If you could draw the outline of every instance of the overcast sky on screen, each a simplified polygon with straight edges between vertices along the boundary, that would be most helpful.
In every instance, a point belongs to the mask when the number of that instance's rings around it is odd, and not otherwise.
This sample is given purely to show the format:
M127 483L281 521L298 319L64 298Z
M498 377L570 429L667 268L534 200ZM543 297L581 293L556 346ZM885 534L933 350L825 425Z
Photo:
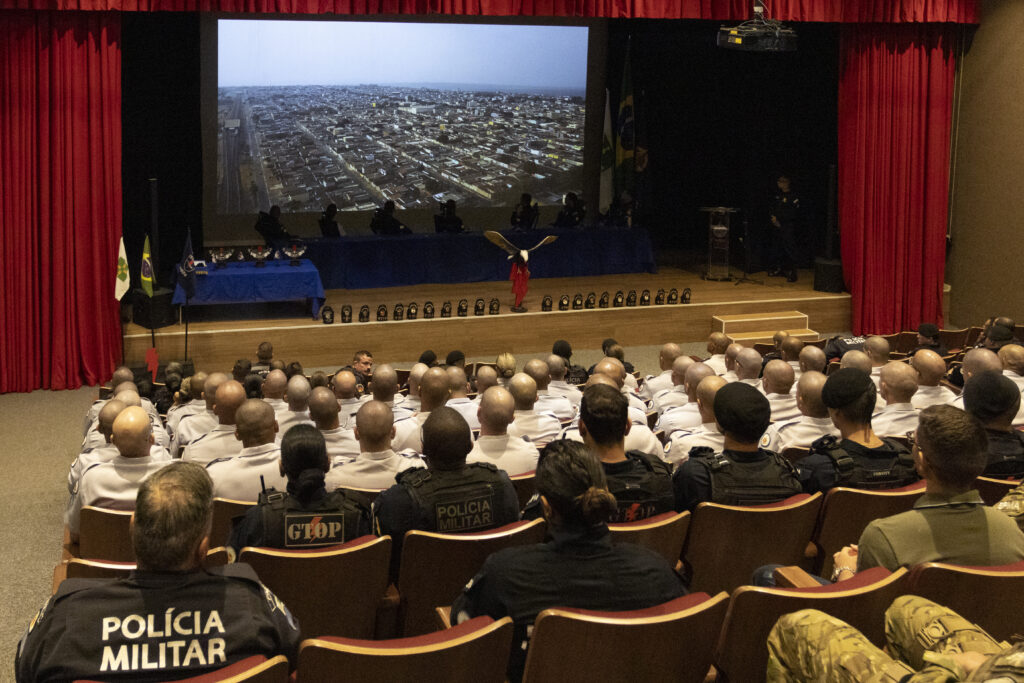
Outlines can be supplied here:
M563 88L583 92L586 85L587 27L379 22L220 20L218 24L218 86L395 84L400 83L438 83L486 85L544 89Z

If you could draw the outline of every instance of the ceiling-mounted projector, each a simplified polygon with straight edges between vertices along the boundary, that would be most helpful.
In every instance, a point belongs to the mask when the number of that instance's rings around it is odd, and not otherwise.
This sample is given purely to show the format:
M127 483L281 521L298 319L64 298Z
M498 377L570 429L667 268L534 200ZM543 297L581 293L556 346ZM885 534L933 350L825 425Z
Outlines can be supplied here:
M748 51L767 52L795 51L797 47L797 38L795 30L784 25L780 22L767 17L764 3L760 0L755 0L753 18L736 26L721 26L717 36L717 46L725 48Z

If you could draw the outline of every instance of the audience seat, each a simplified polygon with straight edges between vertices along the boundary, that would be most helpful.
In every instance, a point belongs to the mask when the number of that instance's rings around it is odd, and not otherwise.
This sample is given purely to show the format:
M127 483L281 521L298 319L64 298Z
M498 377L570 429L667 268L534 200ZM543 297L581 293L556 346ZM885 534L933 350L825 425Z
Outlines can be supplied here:
M973 326L968 329L965 342L964 343L964 347L971 347L975 346L983 331L983 328L978 326ZM941 336L942 331L940 329L940 340L944 339Z
M347 494L350 492L357 494L365 498L368 503L372 505L372 504L382 491L382 489L373 489L350 487L342 487L342 490Z
M540 613L535 622L526 661L524 683L546 683L552 681L592 681L634 683L699 683L705 679L711 666L713 648L726 613L728 595L722 592L712 597L704 593L696 593L650 608L624 612L603 612L575 609L548 609Z
M662 555L674 568L679 560L691 518L690 512L664 513L639 521L608 525L612 535L612 543L630 543L648 548Z
M999 502L1009 491L1020 485L1021 481L999 479L981 476L975 480L974 488L976 488L986 505L992 506Z
M136 569L136 562L115 562L89 559L85 558L71 558L57 565L55 570L53 587L54 593L62 580L75 578L125 578ZM208 551L204 565L209 568L223 566L229 563L227 549L222 546Z
M840 583L810 588L764 588L752 586L741 586L733 591L715 654L716 682L749 683L765 680L767 653L765 645L770 630L780 616L798 610L811 608L820 610L850 623L878 646L884 645L884 611L896 597L905 593L908 570L901 568L894 572L878 567L863 571Z
M998 640L1009 640L1016 634L1024 634L1024 621L1021 616L1021 597L1024 593L1024 560L1013 564L989 567L977 567L959 566L942 563L926 563L911 567L907 592L927 598L957 612L966 619L981 626Z
M212 672L185 679L173 679L177 683L286 683L289 679L289 662L283 654L268 660L263 655L254 655ZM74 683L96 683L98 682L79 680Z
M299 682L341 680L352 683L376 683L382 681L416 681L420 683L500 683L504 682L513 634L512 620L508 617L495 621L488 617L478 617L452 628L415 637L376 641L331 637L305 640L300 647L297 672Z
M912 330L900 332L896 343L892 349L894 352L905 355L912 353L917 346L917 332Z
M839 370L841 365L839 361L832 361L828 363L825 372L826 376L833 374L835 371Z
M227 544L232 530L235 518L244 516L251 507L255 506L256 502L239 501L223 498L213 498L212 521L210 539L211 545L222 546Z
M926 484L922 481L909 486L888 490L865 490L837 487L828 491L823 499L821 516L812 540L817 549L813 567L814 573L825 577L830 576L833 566L833 554L848 545L857 543L862 532L871 521L909 510L924 492Z
M247 547L241 550L238 561L250 564L260 578L289 608L297 618L305 638L332 635L369 638L373 636L377 606L387 587L391 547L391 537L363 536L341 545L323 549L293 550Z
M806 547L811 539L823 497L820 492L812 495L800 494L770 505L744 507L723 505L705 502L699 504L693 514L682 558L688 570L691 590L710 592L733 589L750 581L755 569L766 564L796 565L803 559Z
M813 346L823 350L828 340L826 339L817 339L815 340L805 340L804 342L805 346Z
M526 505L536 492L535 471L532 471L509 477L516 491L520 511L524 509Z
M754 343L752 348L763 356L770 353L774 353L777 351L774 344L768 343Z
M78 547L75 555L82 558L120 562L134 562L135 558L129 530L132 511L114 510L90 506L84 506L81 510Z
M544 519L531 521L521 521L481 533L445 534L416 530L407 532L403 544L397 586L400 599L400 615L403 635L408 636L422 635L436 627L435 607L450 605L465 585L479 570L489 555L504 548L543 542L546 529Z
M796 464L801 459L809 455L810 449L806 447L794 447L796 446L783 449L781 455L787 459L791 463Z
M969 339L971 332L975 330L980 334L982 328L964 328L962 329L940 329L939 334L939 340L941 345L951 352L965 348L967 346L972 346L977 340L977 334L973 340Z

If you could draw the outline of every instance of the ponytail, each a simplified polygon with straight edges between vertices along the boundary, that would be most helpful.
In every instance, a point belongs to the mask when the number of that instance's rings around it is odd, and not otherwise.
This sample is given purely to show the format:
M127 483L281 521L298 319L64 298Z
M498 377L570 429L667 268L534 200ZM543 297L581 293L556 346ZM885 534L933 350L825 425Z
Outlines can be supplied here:
M617 510L617 502L614 496L606 489L592 486L575 498L581 518L589 525L593 525L608 521Z

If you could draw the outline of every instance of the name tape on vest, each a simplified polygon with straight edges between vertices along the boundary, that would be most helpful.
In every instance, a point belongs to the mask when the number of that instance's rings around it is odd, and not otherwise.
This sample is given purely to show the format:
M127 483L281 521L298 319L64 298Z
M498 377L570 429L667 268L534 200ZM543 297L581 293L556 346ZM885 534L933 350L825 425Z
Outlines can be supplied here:
M317 547L344 543L344 513L318 514L285 514L285 548L291 548L297 547L302 548Z

